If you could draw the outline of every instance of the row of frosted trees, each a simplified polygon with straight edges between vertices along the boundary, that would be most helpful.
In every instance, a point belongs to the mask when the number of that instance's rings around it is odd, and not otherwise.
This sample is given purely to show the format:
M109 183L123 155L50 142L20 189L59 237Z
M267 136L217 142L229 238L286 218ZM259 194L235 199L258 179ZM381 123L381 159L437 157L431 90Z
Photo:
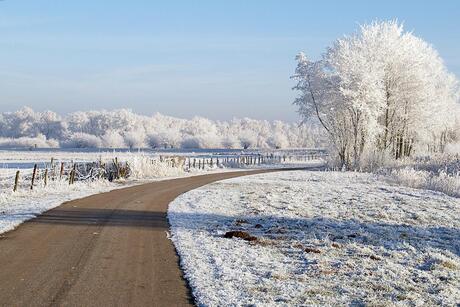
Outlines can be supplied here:
M436 50L430 45L410 32L405 32L402 25L395 21L387 21L361 26L357 33L337 40L326 52L320 61L311 61L302 53L296 57L298 64L293 78L297 81L296 89L301 93L295 101L305 121L319 123L327 134L340 164L348 168L361 168L383 163L389 159L398 159L420 153L442 152L448 142L456 142L459 125L459 89L457 79L448 72Z
M192 119L183 119L156 114L152 116L145 116L136 114L129 110L75 112L63 117L51 111L36 112L26 107L14 112L0 113L0 142L0 146L18 147L19 146L58 147L135 148L282 148L319 147L322 140L320 136L321 132L318 128L278 121L271 122L246 118L227 121L213 121L199 116Z

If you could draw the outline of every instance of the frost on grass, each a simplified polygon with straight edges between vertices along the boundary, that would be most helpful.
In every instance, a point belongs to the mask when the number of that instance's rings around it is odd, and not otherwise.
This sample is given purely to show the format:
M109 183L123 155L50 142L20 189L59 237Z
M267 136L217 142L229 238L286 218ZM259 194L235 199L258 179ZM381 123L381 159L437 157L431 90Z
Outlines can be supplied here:
M24 221L31 219L45 211L60 205L64 202L74 199L81 198L94 194L105 192L121 187L121 185L101 180L86 183L78 182L73 185L69 185L67 181L58 181L50 183L47 188L38 186L32 191L25 189L20 190L16 193L0 191L0 234L12 230Z
M305 172L297 171L258 175L218 182L187 193L176 199L170 206L168 217L172 226L172 239L181 257L181 263L198 304L202 306L269 305L332 305L336 304L423 305L454 305L460 303L460 200L439 193L390 185L368 174L329 172ZM244 231L258 239L253 241L223 237L229 231Z
M141 154L124 153L122 157L130 165L132 173L128 180L120 180L116 182L110 182L106 180L81 181L69 186L67 178L63 176L62 180L49 178L48 185L44 186L43 180L38 180L32 191L30 188L31 169L21 169L21 174L18 191L12 191L16 169L0 169L0 234L12 230L23 222L32 218L45 211L61 205L63 202L136 184L148 181L187 175L182 168L173 167L169 164ZM40 161L40 154L26 153L17 153L13 164L22 164L26 158L36 162ZM75 153L57 153L63 162L73 159ZM102 154L92 153L93 160L102 159ZM106 153L103 161L113 159L113 153L111 157ZM90 154L86 154L86 158L90 158ZM49 161L49 154L45 159ZM3 153L0 158L7 154ZM44 165L44 161L39 165Z
M148 181L197 175L217 171L221 172L236 170L231 168L221 168L216 165L206 165L205 169L194 168L187 170L176 162L175 166L166 160L161 161L156 154L121 152L53 152L45 151L35 152L13 151L0 151L0 234L13 229L23 222L34 217L43 212L60 205L62 202L103 192L133 184L144 183ZM18 192L13 192L15 174L18 167L32 167L36 162L42 175L44 169L49 167L50 158L53 157L55 162L77 162L112 161L116 156L119 161L127 162L131 170L129 179L113 183L103 180L78 182L74 185L69 185L66 176L59 180L51 175L45 188L43 179L38 179L32 192L29 187L32 175L32 168L21 168L20 172ZM324 163L320 160L311 160L307 161L290 161L286 163L273 163L256 166L258 168L268 168L320 166ZM232 165L236 168L240 165Z
M389 180L402 185L442 192L452 196L460 197L460 160L458 155L443 154L429 157L423 157L412 159L408 159L400 161L394 161L389 165L378 170L377 173L387 176Z

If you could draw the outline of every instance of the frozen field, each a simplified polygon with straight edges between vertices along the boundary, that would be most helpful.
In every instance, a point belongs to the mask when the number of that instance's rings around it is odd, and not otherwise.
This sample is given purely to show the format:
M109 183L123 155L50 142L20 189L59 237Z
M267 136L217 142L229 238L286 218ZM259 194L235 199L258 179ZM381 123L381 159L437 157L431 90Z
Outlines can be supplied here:
M195 174L193 173L185 173L183 169L172 167L166 163L162 163L157 160L153 163L149 157L132 155L131 157L124 157L129 161L132 171L132 175L129 180L122 180L111 182L107 180L103 179L91 181L77 181L70 186L67 178L53 180L49 179L46 188L42 179L37 181L32 191L30 188L31 169L21 169L21 174L19 186L17 191L13 193L14 177L15 169L0 169L0 234L13 229L26 220L30 219L43 212L59 205L66 201L108 191L119 188L154 180L165 179ZM40 174L43 174L43 169L41 168Z
M47 188L37 187L32 191L25 189L20 190L14 193L9 192L4 192L0 193L0 234L13 229L23 222L34 217L39 214L45 211L60 205L64 202L70 200L80 198L94 194L105 192L122 187L123 185L100 180L88 183L82 183L78 182L73 185L69 185L67 181L55 182L51 183Z
M33 166L36 162L39 166L44 166L53 157L55 161L72 162L89 162L101 160L105 161L110 160L116 157L122 160L126 160L138 155L137 151L130 152L126 150L91 150L87 149L83 150L79 149L69 150L36 150L32 151L24 150L0 150L0 172L5 172L5 169L26 169L33 168ZM143 156L154 157L158 156L158 153L149 152L142 152Z
M168 156L181 156L201 158L220 157L232 157L243 154L245 155L272 154L279 156L287 155L294 158L297 157L300 159L294 159L294 163L305 162L303 158L312 153L323 153L323 150L311 149L297 149L275 150L268 151L264 150L209 149L193 149L189 150L181 149L159 150L146 150L106 149L77 149L47 149L21 150L0 150L0 168L32 168L34 163L44 164L49 162L51 157L59 161L74 161L79 162L112 159L116 156L121 160L140 154L151 157Z
M151 152L133 153L126 151L119 152L101 151L73 151L57 150L51 151L40 150L38 151L0 151L0 234L12 229L21 223L45 211L60 205L62 202L95 194L148 181L197 175L212 171L217 172L236 170L230 165L224 168L217 168L215 164L211 166L207 165L204 169L187 169L180 167L174 167L170 164L160 162L158 155L172 155L174 152ZM33 165L37 162L41 176L44 169L49 167L51 157L58 162L72 162L112 161L116 156L121 161L128 161L132 172L130 179L118 182L109 182L105 180L100 180L85 182L78 182L70 186L67 179L57 180L48 180L48 185L44 187L43 180L39 180L31 192L30 185ZM260 168L279 167L295 167L311 165L321 165L323 161L315 160L309 161L292 161L292 163L259 165ZM192 157L203 156L208 157L216 154L216 152L202 151L197 153L192 151L186 152L181 150L180 154ZM13 192L15 172L19 169L20 173L19 187L17 192ZM217 154L236 154L236 151L225 152L217 150ZM250 168L246 164L243 168Z
M171 224L171 237L181 257L181 263L198 304L204 306L337 305L435 305L458 306L460 300L460 200L441 193L396 186L379 180L374 175L353 173L294 171L250 176L218 182L184 194L170 205L168 216ZM243 230L257 239L251 241L235 238L223 238L227 231Z

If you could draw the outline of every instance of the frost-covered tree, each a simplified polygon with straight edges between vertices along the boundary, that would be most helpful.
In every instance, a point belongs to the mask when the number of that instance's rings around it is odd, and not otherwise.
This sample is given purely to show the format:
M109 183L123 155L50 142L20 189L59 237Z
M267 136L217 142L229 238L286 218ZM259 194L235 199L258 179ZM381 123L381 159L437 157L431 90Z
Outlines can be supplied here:
M241 147L245 149L252 148L256 148L257 146L258 139L256 134L254 132L250 131L245 131L240 135L239 139L241 144Z
M288 137L290 136L289 132L291 128L289 124L286 124L280 121L274 121L272 127L272 128L273 133L272 134L267 141L270 147L278 149L290 147L289 146L290 143ZM292 143L296 143L294 139Z
M241 144L239 141L239 140L236 135L230 134L224 136L222 142L221 142L223 147L229 149L234 149L241 148Z
M164 148L165 146L162 136L156 133L152 133L148 135L147 136L147 144L150 148L155 149L160 148Z
M200 117L195 117L190 121L186 122L182 129L182 132L185 137L183 143L187 148L191 148L193 144L200 148L217 148L221 147L221 139L219 136L219 131L216 123L208 119Z
M300 91L300 95L296 98L294 102L298 107L298 112L302 116L304 125L310 121L316 122L323 127L327 134L335 152L337 153L342 164L348 164L350 160L350 154L349 150L351 141L349 134L352 130L348 116L347 107L339 88L338 84L339 80L337 76L329 71L324 60L314 62L309 60L303 52L296 56L298 64L295 73L292 78L298 82L294 89Z
M70 148L98 148L102 147L102 143L101 139L97 136L86 133L85 133L78 132L73 134L66 140L61 144L62 146Z
M129 130L131 131L127 131L124 135L124 142L130 149L137 148L145 148L146 146L146 136L144 131L142 130Z
M286 135L279 132L275 132L273 136L268 140L269 145L273 148L279 149L283 148L287 148L289 144L289 142Z
M301 53L297 58L298 64L294 78L299 82L295 88L302 93L295 101L305 120L313 118L319 122L327 132L342 164L351 167L360 167L363 158L370 159L390 157L397 158L410 155L416 148L420 149L441 139L445 144L447 132L451 130L458 102L458 87L456 79L448 73L436 50L421 39L409 32L404 32L402 25L394 21L387 21L361 26L358 33L337 40L320 61L314 62L310 61Z
M107 130L104 135L101 136L102 143L103 147L108 148L125 148L126 146L123 136L118 132L114 130Z
M65 135L66 131L66 123L62 121L62 119L57 113L50 111L46 111L39 114L38 130L48 139L60 139Z

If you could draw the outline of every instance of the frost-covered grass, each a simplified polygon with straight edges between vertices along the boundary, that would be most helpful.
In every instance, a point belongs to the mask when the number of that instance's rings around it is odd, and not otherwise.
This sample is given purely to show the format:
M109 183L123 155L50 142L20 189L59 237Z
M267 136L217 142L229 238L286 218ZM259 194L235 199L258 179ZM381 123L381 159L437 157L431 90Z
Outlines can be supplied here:
M66 201L104 192L118 188L123 186L121 184L113 183L103 180L88 182L77 182L73 185L69 185L67 180L50 182L46 188L40 185L35 187L33 191L27 188L20 189L14 193L10 190L0 192L0 234L13 229L23 222L34 217L43 212L59 205Z
M303 168L320 167L325 166L326 162L322 159L316 159L312 160L305 161L297 160L282 162L273 161L268 163L263 163L259 165L255 164L256 165L249 165L233 163L229 163L225 165L225 167L239 169L274 169L297 168Z
M199 306L240 306L331 305L446 305L455 306L460 300L460 200L441 193L392 185L369 174L358 173L294 171L250 176L218 182L181 195L170 206L168 215L171 225L172 239L181 257L181 264ZM223 237L226 231L243 230L258 238L251 242Z
M30 188L31 169L22 169L20 178L18 191L13 192L14 176L16 169L4 169L0 168L0 234L13 229L21 223L45 211L60 205L65 201L83 197L135 184L153 180L178 177L187 175L183 168L173 167L166 162L161 162L157 159L153 161L151 157L140 154L131 154L122 156L130 165L132 172L131 177L127 180L112 182L105 180L83 181L70 185L67 178L57 179L53 180L50 178L46 187L44 185L44 181L38 179L32 191Z
M13 168L24 165L32 165L37 162L39 166L49 162L52 157L55 161L72 162L70 161L79 162L92 162L101 160L104 162L111 161L116 157L121 161L126 161L134 157L141 155L153 158L159 156L152 154L146 153L111 151L100 151L102 152L94 151L87 152L75 151L17 151L11 150L0 150L0 167Z
M417 170L413 168L405 167L407 168L391 170L390 177L396 183L407 186L417 188L428 189L445 193L452 196L460 197L460 174L449 174L443 170L436 173L434 173L422 170Z
M319 165L322 161L290 161L286 163L271 163L258 166L230 165L218 168L214 162L213 166L206 165L204 169L193 168L189 170L181 165L178 158L174 163L165 159L160 162L159 153L152 152L142 153L106 151L101 152L43 151L18 151L0 150L0 233L13 229L22 222L54 207L58 206L65 201L115 189L129 185L155 180L197 175L210 172L222 172L245 168L273 168L310 166L313 162ZM51 180L52 174L48 182L48 186L44 188L44 183L42 178L44 169L49 167L51 157L57 164L57 172L59 172L59 162L92 162L101 160L103 162L113 161L115 157L121 162L128 162L132 173L127 181L112 183L102 180L78 182L70 187L68 180L65 175L62 180ZM32 167L37 162L39 169L39 174L34 190L30 190ZM12 191L14 184L14 177L17 169L20 169L19 189L16 193ZM181 152L182 156L191 156L197 154L193 152ZM205 151L199 154L206 155ZM169 155L163 153L163 157Z
M134 184L155 180L197 175L209 172L219 172L236 170L233 168L218 168L214 163L213 167L206 165L205 169L193 169L187 170L177 163L174 168L171 162L161 162L156 154L121 152L56 152L0 151L0 166L13 168L0 168L0 233L11 230L24 221L54 207L59 206L62 202L91 195ZM103 162L110 161L117 157L119 162L127 162L132 170L129 180L113 183L103 180L80 182L70 186L66 177L61 180L48 180L48 186L44 187L43 179L38 179L34 189L30 190L31 173L33 164L37 162L42 176L44 167L48 167L52 156L56 162L78 162L103 160ZM19 188L17 192L13 192L14 178L17 168L20 168ZM259 167L270 168L293 167L293 164L281 164L267 164ZM305 166L305 163L296 166ZM236 165L234 167L242 167Z
M429 157L418 158L411 160L394 161L391 165L379 170L378 173L386 175L391 181L401 185L417 188L427 189L442 192L452 196L460 197L460 157L457 155L451 155L446 154L442 155L436 155Z

